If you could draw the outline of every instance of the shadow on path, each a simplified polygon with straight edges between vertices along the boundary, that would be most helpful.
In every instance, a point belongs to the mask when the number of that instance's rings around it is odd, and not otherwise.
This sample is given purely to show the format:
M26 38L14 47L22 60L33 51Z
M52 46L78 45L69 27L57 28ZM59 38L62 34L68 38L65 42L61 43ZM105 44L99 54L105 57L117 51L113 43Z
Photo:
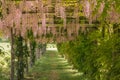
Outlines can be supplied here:
M41 59L36 62L35 66L31 69L29 74L27 75L25 80L82 80L81 78L81 74L77 72L78 71L72 69L72 65L71 67L64 58L60 58L62 57L57 53L59 52L53 51L47 51L46 54L41 57Z

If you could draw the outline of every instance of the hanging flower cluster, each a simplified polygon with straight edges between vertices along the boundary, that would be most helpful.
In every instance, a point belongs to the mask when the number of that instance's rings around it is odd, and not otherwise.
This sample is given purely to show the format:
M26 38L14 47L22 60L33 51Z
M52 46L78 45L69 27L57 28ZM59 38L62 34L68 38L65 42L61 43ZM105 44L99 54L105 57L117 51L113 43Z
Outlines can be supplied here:
M42 41L48 40L46 36L49 34L53 35L51 37L52 39L54 35L54 38L63 37L69 40L71 36L72 35L77 36L80 28L80 21L83 21L81 20L80 19L81 13L85 14L81 16L84 16L91 24L93 19L94 20L96 19L94 18L99 18L100 15L104 12L105 6L106 6L104 1L99 2L96 0L90 0L76 1L76 3L72 3L75 6L69 4L71 4L72 1L66 1L64 4L64 1L58 0L54 1L50 0L45 1L41 0L29 1L23 0L25 1L19 1L19 5L18 3L17 5L15 1L8 1L2 0L2 12L3 16L1 20L0 21L0 26L1 30L3 28L6 30L3 32L7 33L8 36L9 34L9 29L12 27L14 27L16 31L16 34L21 34L21 36L26 37L27 30L28 30L32 29L34 36L39 36L40 39L38 40L46 39ZM115 11L114 7L109 11L107 12L110 16L107 18L113 22L118 20L119 18L119 14ZM96 9L99 9L95 16L94 14L93 16L93 11ZM74 10L70 12L66 12L71 10L73 9L69 9L73 6L74 8ZM73 14L72 16L68 15L68 13ZM80 8L80 4L82 4L82 8ZM57 31L57 26L60 29L58 30ZM98 4L99 4L98 8L96 8ZM54 4L52 3L53 1L54 3ZM68 8L69 6L71 7L69 8ZM89 24L88 23L84 23L87 24ZM63 29L61 28L62 26L63 28ZM82 30L84 30L83 27ZM54 28L49 28L52 27ZM74 0L73 2L75 2ZM85 21L87 22L87 20ZM70 3L67 3L68 2Z

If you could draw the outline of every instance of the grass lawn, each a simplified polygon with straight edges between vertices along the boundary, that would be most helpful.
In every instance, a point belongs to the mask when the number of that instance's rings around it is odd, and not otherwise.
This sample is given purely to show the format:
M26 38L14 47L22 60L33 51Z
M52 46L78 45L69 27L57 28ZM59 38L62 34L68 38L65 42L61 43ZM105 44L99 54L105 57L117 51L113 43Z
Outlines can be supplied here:
M72 67L73 66L70 66L66 60L59 55L57 51L50 51L50 50L46 52L46 54L41 57L41 59L36 62L35 66L31 69L29 74L27 75L25 80L82 80L81 77L81 73L78 73L77 70L73 70Z

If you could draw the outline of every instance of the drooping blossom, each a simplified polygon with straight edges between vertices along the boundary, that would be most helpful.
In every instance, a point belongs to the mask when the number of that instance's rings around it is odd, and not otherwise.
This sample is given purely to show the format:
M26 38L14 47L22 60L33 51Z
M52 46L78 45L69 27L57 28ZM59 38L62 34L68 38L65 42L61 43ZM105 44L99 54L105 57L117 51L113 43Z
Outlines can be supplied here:
M45 12L42 17L42 29L44 32L45 34L46 32L46 17Z
M60 17L60 5L56 0L55 9L55 16L56 16Z
M83 7L84 5L83 9L84 7L84 13L86 17L89 17L91 12L90 8L91 10L90 6L91 8L90 4L91 3L87 0L85 1Z
M114 8L112 6L110 11L108 11L108 16L109 14L108 19L111 23L119 23L120 21L120 14L116 12Z
M49 6L50 5L51 5L52 0L47 0Z
M65 18L65 8L62 6L60 6L60 14L61 18Z
M21 23L22 11L20 9L16 9L15 12L14 18L15 26L17 27L21 27Z
M101 14L103 12L105 5L105 4L106 3L102 2L101 1L100 6L98 10L98 14Z

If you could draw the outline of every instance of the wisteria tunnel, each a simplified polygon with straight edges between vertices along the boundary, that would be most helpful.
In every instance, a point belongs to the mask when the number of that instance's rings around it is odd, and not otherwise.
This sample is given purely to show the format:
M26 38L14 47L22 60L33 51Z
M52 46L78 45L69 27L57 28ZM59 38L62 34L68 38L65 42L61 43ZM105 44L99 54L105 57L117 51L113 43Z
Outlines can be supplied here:
M120 0L0 0L0 80L120 80Z

